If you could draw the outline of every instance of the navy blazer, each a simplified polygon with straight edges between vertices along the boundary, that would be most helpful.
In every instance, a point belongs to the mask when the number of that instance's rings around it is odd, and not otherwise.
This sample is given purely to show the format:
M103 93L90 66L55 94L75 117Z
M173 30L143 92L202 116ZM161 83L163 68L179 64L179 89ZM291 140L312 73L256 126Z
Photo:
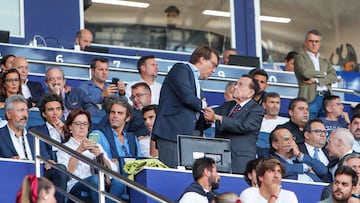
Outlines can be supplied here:
M11 158L17 156L19 156L14 146L9 133L8 127L6 124L4 127L0 128L0 140L1 138L0 147L0 157L3 158ZM34 137L31 135L28 134L24 136L27 138L32 154L33 158L35 158L34 149Z
M197 119L196 115L201 112L202 106L202 101L197 96L194 74L190 66L182 63L176 63L169 72L164 81L161 90L158 110L152 133L154 137L158 137L170 141L177 142L177 135L181 134L192 135L194 134L196 124L198 119Z
M220 106L214 109L215 113L223 116L222 123L218 121L216 123L216 130L215 137L220 138L225 138L230 139L230 143L232 162L232 173L244 173L247 162L251 160L256 158L256 154L257 148L256 144L265 110L257 102L250 100L236 113L232 119L229 115L236 103L235 101L226 102Z
M29 81L28 80L27 85L30 90L31 96L32 94L31 101L32 103L38 104L43 96L45 95L45 92L41 83L36 81Z
M273 154L269 155L273 158L276 158L281 161L281 163L285 166L286 170L286 175L282 177L284 178L297 180L299 174L305 174L309 176L316 182L323 182L322 179L324 179L328 178L328 170L326 166L319 161L310 157L308 154L303 154L303 159L300 163L297 159L293 164L290 164L284 160L279 156L276 154ZM308 172L304 172L303 163L304 163L311 167L315 174L313 173Z
M46 157L44 158L52 160L57 161L57 160L54 153L52 153L52 147L51 145L44 142L40 141L40 152L41 156ZM30 126L29 129L31 129L33 128L45 134L50 137L50 134L46 124L45 122L43 125L34 126Z

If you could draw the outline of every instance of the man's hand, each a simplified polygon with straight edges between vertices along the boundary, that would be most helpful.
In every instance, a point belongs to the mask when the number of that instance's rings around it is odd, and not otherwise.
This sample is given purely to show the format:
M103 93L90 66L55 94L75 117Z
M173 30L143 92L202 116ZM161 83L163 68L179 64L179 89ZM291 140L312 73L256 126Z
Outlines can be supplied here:
M117 84L118 91L120 95L125 95L125 89L126 85L123 81L119 80Z
M303 80L304 83L307 84L316 84L317 83L315 78L311 78L307 80Z
M118 87L114 84L110 84L110 85L103 89L102 94L103 97L107 97L118 92Z
M51 165L47 163L45 163L44 166L45 169L47 170L51 169ZM56 162L52 160L47 160L50 162L54 164L56 164Z
M216 115L213 109L208 107L204 109L204 117L207 122L213 123L215 120L215 115Z

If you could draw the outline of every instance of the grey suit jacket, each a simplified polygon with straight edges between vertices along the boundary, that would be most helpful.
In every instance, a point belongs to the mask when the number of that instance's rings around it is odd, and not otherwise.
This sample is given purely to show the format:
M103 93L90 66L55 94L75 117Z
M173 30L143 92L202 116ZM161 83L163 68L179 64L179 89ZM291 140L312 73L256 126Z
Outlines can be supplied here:
M297 78L299 87L298 97L304 97L308 102L312 102L316 96L316 84L305 84L303 80L306 79L315 78L319 80L320 86L325 85L331 93L331 84L337 82L337 77L335 69L333 68L331 64L327 59L319 57L320 71L315 71L315 67L307 53L303 53L295 56L294 60L295 64L294 63L295 74Z

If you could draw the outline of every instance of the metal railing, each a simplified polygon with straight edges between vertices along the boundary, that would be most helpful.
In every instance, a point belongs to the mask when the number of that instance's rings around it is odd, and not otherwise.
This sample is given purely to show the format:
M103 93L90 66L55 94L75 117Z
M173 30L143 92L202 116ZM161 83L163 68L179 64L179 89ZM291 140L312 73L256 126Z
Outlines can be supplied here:
M90 159L78 152L54 140L42 132L35 129L30 129L29 133L35 137L35 164L36 176L41 177L41 162L44 162L50 165L56 169L62 172L79 181L94 191L98 191L99 195L99 203L105 203L105 197L118 202L124 202L124 201L110 194L105 191L105 186L104 175L107 175L142 194L147 196L159 202L163 203L174 202L168 199L138 183L131 180L121 175L117 172L115 172L101 165L94 160ZM69 154L75 158L83 162L88 164L95 169L99 171L99 183L98 187L95 186L89 183L61 168L57 166L51 162L40 155L40 140L45 143L49 144ZM67 194L65 195L69 198L77 202L81 201L72 196L68 196Z

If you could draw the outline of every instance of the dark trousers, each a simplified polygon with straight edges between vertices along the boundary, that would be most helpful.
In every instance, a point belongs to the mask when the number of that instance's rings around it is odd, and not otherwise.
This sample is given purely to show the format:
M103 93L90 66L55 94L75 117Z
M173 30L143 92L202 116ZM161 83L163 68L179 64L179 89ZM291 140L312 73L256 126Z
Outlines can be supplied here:
M177 143L172 141L164 140L166 139L157 138L157 141L156 139L159 155L159 160L169 167L172 168L176 168L178 165L178 160Z
M52 168L48 170L44 169L44 177L45 177L51 181L54 185L64 190L65 191L67 191L67 186L68 176L64 173L54 168ZM55 196L57 200L58 203L64 203L64 195L58 192L56 192ZM61 164L57 164L57 166L62 168L62 169L66 170L66 168L65 166Z

